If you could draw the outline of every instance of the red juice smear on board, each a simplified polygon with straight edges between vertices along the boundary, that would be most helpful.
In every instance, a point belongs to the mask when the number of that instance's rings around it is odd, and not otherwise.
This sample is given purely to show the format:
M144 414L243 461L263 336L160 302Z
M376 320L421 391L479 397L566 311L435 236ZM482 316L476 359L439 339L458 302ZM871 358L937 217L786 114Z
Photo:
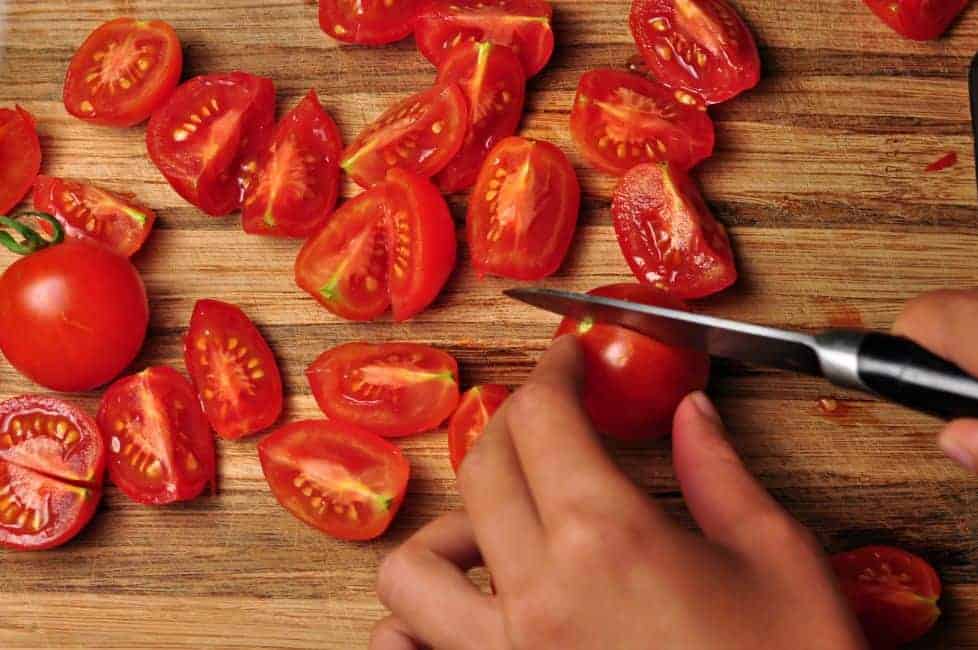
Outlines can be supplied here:
M957 153L952 151L948 153L936 161L929 165L926 169L927 172L937 172L952 167L957 163L958 159Z

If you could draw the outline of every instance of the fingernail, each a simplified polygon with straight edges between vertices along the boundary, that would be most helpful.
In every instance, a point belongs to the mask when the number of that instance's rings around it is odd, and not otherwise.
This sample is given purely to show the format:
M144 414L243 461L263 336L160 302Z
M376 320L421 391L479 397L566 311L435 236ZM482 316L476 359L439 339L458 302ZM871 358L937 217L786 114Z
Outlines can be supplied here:
M691 394L689 398L699 413L707 419L717 423L721 422L720 416L712 402L706 394L700 391Z
M944 453L958 464L972 472L978 471L978 463L973 452L958 440L948 437L940 438L940 446Z

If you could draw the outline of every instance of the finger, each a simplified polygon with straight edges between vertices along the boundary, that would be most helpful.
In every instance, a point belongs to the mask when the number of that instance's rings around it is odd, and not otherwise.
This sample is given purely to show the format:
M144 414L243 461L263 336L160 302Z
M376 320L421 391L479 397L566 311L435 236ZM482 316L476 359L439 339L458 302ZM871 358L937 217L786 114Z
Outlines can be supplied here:
M959 420L951 423L941 433L938 440L941 448L947 456L969 471L978 473L978 420Z
M370 639L368 650L419 650L423 647L413 639L409 630L401 621L394 616L389 616L381 621L375 626Z
M941 291L924 295L909 302L894 325L894 332L914 340L941 357L953 361L972 374L978 375L978 339L975 335L975 324L978 319L978 290L964 291Z

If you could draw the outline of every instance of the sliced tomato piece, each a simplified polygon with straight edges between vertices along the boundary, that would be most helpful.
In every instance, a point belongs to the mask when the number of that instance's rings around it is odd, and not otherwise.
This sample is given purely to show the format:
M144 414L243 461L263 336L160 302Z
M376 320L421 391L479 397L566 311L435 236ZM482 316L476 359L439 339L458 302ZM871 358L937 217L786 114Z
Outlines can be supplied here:
M351 343L326 351L307 369L306 374L318 404L328 418L356 425L386 437L402 437L431 430L443 423L454 411L459 402L458 363L448 354L427 346L403 343L373 345L365 343Z
M374 434L351 425L333 421L310 420L290 424L274 432L259 443L258 450L263 472L272 492L281 505L300 520L336 538L352 541L366 541L378 537L386 531L403 502L410 474L409 463L398 448Z
M255 433L274 424L280 415L283 407L283 388L280 372L273 353L263 336L243 311L234 305L214 300L201 300L196 304L184 345L185 363L195 385L210 424L221 437L234 440Z
M131 499L147 505L159 505L193 499L215 480L215 454L214 439L190 382L174 369L159 365L115 382L103 396L97 419L109 450L109 474L113 482Z
M735 283L738 276L729 239L724 227L715 220L695 184L688 174L668 163L638 165L624 176L615 191L612 206L614 224L622 251L636 278L682 299L700 298L722 291Z
M683 169L689 169L712 154L715 140L714 126L701 99L683 90L671 90L657 83L623 71L604 69L589 72L582 76L571 115L571 133L580 150L595 168L620 176L638 164L652 162L668 161Z
M123 127L133 126L146 120L155 109L163 103L176 87L181 76L183 61L181 45L176 32L169 24L161 20L143 21L127 18L118 18L102 25L90 34L71 60L64 84L63 101L68 112L81 119L98 124Z
M649 69L660 82L670 87L685 89L700 95L708 104L723 102L758 84L761 70L760 58L752 33L734 7L726 0L633 0L630 17L631 31Z
M241 177L247 174L242 168L244 162L255 159L255 151L260 147L274 123L275 107L275 89L271 80L240 72L232 72L196 77L178 87L165 104L153 113L147 128L147 145L150 157L176 191L186 200L212 216L227 215L241 205Z
M968 4L970 0L864 0L867 6L885 23L905 38L921 41L935 39L944 34L950 25Z
M580 186L574 169L564 154L551 143L511 136L502 141L489 153L469 202L467 224L468 238L473 265L480 276L490 274L520 280L539 280L556 272L566 256L575 233L580 204Z
M343 42L366 45L383 45L402 40L411 34L415 18L420 0L319 0L319 21L321 29L332 37Z
M436 84L430 89L412 96L396 104L366 128L344 152L341 166L360 186L367 188L385 180L388 170L401 168L425 177L431 177L443 169L458 153L465 139L468 117L467 100L457 83Z
M475 387L466 392L462 397L457 410L450 420L448 442L451 462L454 470L457 473L465 456L481 436L492 417L510 395L510 391L506 387L498 385L486 385Z
M23 199L33 184L40 169L41 159L40 144L33 116L18 105L15 110L0 108L0 215L6 214Z
M532 77L542 70L549 61L554 49L554 37L551 24L552 5L542 0L429 0L419 9L415 24L415 37L422 54L435 65L440 67L454 47L464 42L487 41L510 48L520 59L526 76Z

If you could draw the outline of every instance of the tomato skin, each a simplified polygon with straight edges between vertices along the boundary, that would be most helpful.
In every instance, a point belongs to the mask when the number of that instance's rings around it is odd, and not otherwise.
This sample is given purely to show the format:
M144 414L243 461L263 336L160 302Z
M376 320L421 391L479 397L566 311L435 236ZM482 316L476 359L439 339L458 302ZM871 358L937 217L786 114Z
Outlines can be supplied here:
M709 379L710 361L707 354L693 350L673 348L622 327L599 323L579 322L567 317L561 324L555 336L575 335L582 348L585 370L585 379L582 394L583 403L597 430L612 437L627 441L639 441L668 435L671 430L673 416L681 401L692 392L705 389ZM685 309L685 305L653 287L635 284L616 284L590 291L593 295L676 309Z
M22 258L10 266L0 278L0 349L12 365L28 378L50 389L66 392L86 391L105 384L120 374L133 360L141 349L147 331L149 312L145 288L136 270L127 259L95 243L70 240Z
M933 627L941 613L937 605L942 589L940 580L934 569L922 558L897 548L882 546L871 546L833 555L831 562L843 590L871 645L874 650L888 650L917 640Z
M449 425L448 442L450 457L453 469L457 474L465 456L483 434L486 426L496 412L511 394L508 388L500 385L485 385L472 388L463 395L457 410L452 417Z
M21 201L30 189L40 169L41 159L40 143L33 116L21 107L16 105L15 110L0 108L0 215L6 214Z
M898 33L908 39L922 41L935 39L944 34L955 19L968 4L969 0L864 0L865 4L886 24Z
M131 127L146 121L154 110L165 101L177 86L182 72L183 58L180 41L172 26L161 20L141 21L130 18L118 18L102 25L90 34L72 58L66 75L63 92L63 102L68 112L79 119L106 126ZM88 81L92 75L97 75L93 82Z
M331 37L343 42L365 45L384 45L399 41L412 34L415 17L420 0L398 0L391 4L388 0L319 0L319 21L321 29Z
M386 531L403 503L410 473L409 463L398 448L374 434L342 422L309 420L290 424L272 433L259 443L258 450L263 472L272 492L281 505L300 520L336 538L349 541L366 541L377 538ZM336 513L337 506L346 512Z

